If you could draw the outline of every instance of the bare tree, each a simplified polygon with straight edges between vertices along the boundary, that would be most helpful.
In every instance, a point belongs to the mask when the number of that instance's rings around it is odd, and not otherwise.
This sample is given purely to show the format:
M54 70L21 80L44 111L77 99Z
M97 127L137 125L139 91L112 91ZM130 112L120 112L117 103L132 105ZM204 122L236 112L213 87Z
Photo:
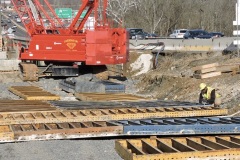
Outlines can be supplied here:
M164 19L164 15L163 4L161 0L140 0L140 4L138 8L137 6L137 12L139 13L139 17L143 18L145 22L149 25L149 29L151 33L155 33L156 30L159 25L163 20Z
M108 8L107 11L109 12L107 12L110 17L112 17L113 20L119 24L123 24L121 25L125 26L125 17L128 12L132 9L137 7L139 4L139 0L109 0Z
M131 27L142 28L148 32L156 33L162 36L167 36L175 29L183 28L190 29L204 29L210 32L215 31L224 32L225 35L232 36L232 32L234 29L232 23L235 18L235 5L238 0L108 0L109 2L107 12L109 17L119 24L121 24L125 27L133 28ZM64 0L49 0L51 4L55 7L66 7L78 9L80 5L74 5L81 3L81 0L72 0L68 1Z

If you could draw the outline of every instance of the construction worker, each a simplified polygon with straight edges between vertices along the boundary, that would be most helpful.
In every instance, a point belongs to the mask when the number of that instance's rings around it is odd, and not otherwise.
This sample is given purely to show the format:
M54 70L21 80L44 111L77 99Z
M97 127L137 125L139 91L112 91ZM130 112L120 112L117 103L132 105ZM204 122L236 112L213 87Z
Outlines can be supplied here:
M214 104L215 107L219 106L221 103L221 98L220 98L221 96L220 95L216 93L215 89L207 86L205 83L201 83L199 87L200 87L201 92L199 96L199 103L203 104L205 103L210 104Z

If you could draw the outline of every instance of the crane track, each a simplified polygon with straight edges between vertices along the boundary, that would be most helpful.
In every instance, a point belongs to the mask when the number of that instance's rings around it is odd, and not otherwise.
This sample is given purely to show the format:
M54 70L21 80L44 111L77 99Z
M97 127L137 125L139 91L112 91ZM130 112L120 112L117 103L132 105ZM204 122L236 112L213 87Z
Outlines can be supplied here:
M35 64L27 63L20 63L20 70L22 74L21 79L24 81L38 81L38 68Z

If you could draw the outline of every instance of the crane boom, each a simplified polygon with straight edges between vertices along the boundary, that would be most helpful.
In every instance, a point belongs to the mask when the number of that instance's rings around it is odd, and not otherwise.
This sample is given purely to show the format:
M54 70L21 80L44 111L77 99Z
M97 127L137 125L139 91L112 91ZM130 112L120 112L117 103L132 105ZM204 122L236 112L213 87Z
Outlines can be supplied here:
M38 15L37 10L32 1L33 0L28 0L29 5L31 9L34 19L37 25L42 25L40 19Z
M95 17L94 18L96 22L95 27L96 29L98 25L97 23L102 22L101 26L104 26L106 22L106 14L107 0L104 0L104 8L101 13L104 20L100 20L99 17L99 0L82 0L82 3L76 16L73 20L69 27L64 27L64 25L56 14L55 12L49 3L48 0L44 0L42 5L38 0L11 0L16 10L22 19L24 24L27 29L30 36L34 34L47 34L46 29L55 30L58 28L58 33L63 34L78 34L82 32L84 25L88 19L88 18L93 12ZM50 27L46 28L43 23L42 21L42 17L43 17L49 21ZM86 14L83 18L81 18L81 16L85 10ZM44 10L43 5L47 6L49 10ZM24 17L28 17L25 20ZM56 21L58 25L56 27Z

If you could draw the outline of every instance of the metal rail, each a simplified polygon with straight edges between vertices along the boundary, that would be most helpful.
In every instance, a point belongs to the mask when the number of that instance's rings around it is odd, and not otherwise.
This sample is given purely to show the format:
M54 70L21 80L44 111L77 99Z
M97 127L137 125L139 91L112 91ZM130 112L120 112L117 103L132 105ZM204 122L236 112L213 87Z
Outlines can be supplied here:
M23 110L17 113L11 113L11 109L9 112L0 112L0 125L19 124L45 123L52 123L75 122L99 121L121 120L144 119L154 118L175 117L180 117L203 116L208 116L227 115L227 109L216 108L210 107L191 107L193 108L187 107L188 108L180 107L142 107L140 108L136 107L122 108L120 107L111 109L109 105L108 108L102 109L93 109L71 110L51 110L47 112L41 110L39 111L29 111L27 112ZM125 121L121 122L125 124Z
M150 99L142 97L130 94L122 93L123 94L117 93L74 93L75 97L83 101L104 101L102 102L109 101L135 101L135 102L139 101L143 101L152 100L149 98Z
M240 159L240 135L227 135L229 136L224 136L188 137L166 138L161 138L153 137L149 139L120 140L115 141L115 148L119 155L125 160L143 160L147 159L152 160L185 160L194 159L198 160L202 159L221 160L227 160Z
M195 118L159 119L139 120L117 121L100 121L78 122L52 123L23 124L19 124L5 125L0 126L0 142L21 141L38 140L61 139L67 139L99 137L126 136L131 136L142 135L146 136L153 135L165 135L169 136L176 135L192 135L215 134L240 134L240 117L230 118L218 118Z
M117 102L116 101L110 102L109 101L103 102L96 102L76 101L72 102L66 101L50 101L50 103L60 109L68 109L72 110L77 109L105 109L110 107L113 108L119 108L136 107L140 108L153 107L157 108L158 107L169 107L182 108L180 107L187 108L201 108L208 107L206 108L213 107L213 105L205 105L194 103L188 102L172 101L152 100L146 100L148 101L130 102L125 101Z

